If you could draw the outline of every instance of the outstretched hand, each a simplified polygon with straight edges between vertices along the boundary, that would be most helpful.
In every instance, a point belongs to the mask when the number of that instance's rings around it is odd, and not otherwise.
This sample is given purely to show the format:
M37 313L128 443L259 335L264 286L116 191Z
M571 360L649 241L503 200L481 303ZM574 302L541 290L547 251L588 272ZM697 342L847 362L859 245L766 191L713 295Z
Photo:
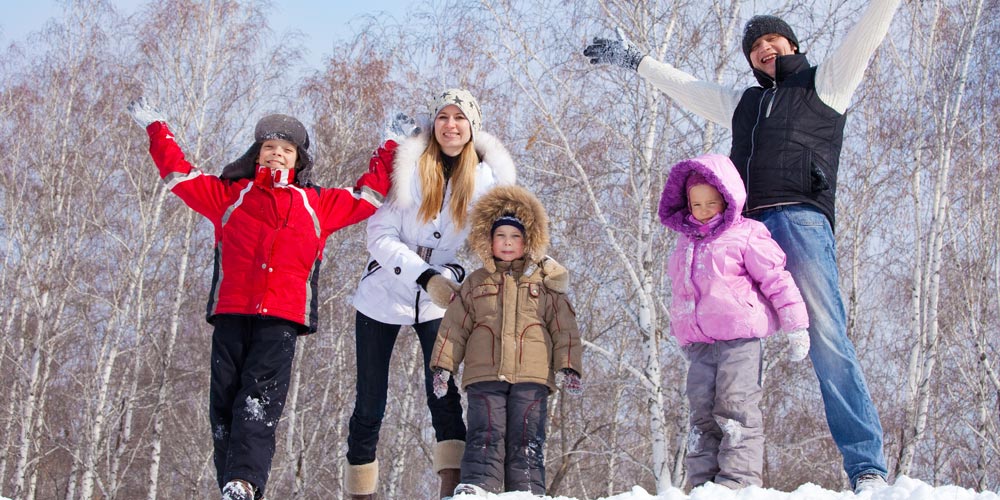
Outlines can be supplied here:
M398 112L391 117L385 131L385 140L393 140L398 143L404 139L421 134L422 129L417 123L415 119L404 113Z
M636 71L644 55L625 36L621 29L616 28L616 39L595 38L591 44L584 49L584 55L590 58L591 64L611 64Z
M165 122L166 120L165 116L151 104L148 101L145 97L141 96L127 104L127 111L135 122L144 129L154 122L160 121Z

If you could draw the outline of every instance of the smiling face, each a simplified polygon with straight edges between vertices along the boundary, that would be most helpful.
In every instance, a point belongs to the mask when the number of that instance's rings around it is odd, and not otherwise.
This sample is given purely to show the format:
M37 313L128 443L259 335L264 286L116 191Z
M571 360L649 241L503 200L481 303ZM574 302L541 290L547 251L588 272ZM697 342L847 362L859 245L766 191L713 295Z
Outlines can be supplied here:
M770 33L757 38L752 45L749 56L751 64L754 68L763 72L774 79L776 73L775 66L775 61L777 57L796 53L797 47L782 35L775 33Z
M689 208L693 216L701 223L706 223L724 210L726 205L721 193L711 185L707 184L697 184L689 189L688 194Z
M501 225L494 230L492 238L492 251L494 257L505 262L510 262L521 258L525 255L524 246L524 237L521 231L516 227L509 225Z
M262 144L257 159L258 166L259 165L274 169L295 169L297 157L297 147L290 141L279 139L267 139Z
M436 140L440 146L442 152L449 156L457 156L471 139L471 124L459 107L454 105L448 105L441 109L435 117L433 126Z

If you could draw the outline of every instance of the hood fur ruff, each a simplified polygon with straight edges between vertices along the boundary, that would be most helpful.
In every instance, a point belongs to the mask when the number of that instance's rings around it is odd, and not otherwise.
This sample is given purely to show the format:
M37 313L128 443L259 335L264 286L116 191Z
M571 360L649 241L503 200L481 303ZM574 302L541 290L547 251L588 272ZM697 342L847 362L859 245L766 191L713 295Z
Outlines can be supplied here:
M526 267L540 262L544 259L549 244L548 217L540 201L526 189L515 185L505 185L493 188L476 202L471 215L470 233L468 239L469 247L483 262L486 269L491 272L495 272L496 268L492 252L492 240L491 233L492 225L498 218L507 213L512 213L523 222L525 229L525 251Z
M416 137L409 138L400 143L395 154L390 195L401 208L411 208L416 202L414 196L415 192L413 184L419 182L418 163L420 157L426 148L431 134L428 126L426 130ZM486 163L492 168L494 176L499 184L513 184L516 179L516 171L512 157L500 141L495 137L483 131L479 131L475 134L474 145L482 163Z
M739 173L728 157L720 154L708 154L682 161L673 166L664 187L659 204L658 213L662 224L693 239L713 238L742 219L742 212L747 198L746 191ZM696 227L688 223L686 219L690 213L686 190L686 181L691 173L701 174L707 182L718 190L727 204L726 208L723 212L723 223L716 227L710 234L701 235Z

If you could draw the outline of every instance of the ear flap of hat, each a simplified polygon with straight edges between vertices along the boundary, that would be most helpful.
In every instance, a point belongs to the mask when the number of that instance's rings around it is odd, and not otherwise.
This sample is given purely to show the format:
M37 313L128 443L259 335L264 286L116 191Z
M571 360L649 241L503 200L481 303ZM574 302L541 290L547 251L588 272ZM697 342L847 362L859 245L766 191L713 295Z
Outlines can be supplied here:
M256 161L259 155L261 144L255 142L242 156L224 167L220 178L230 180L235 180L254 177L256 168Z
M308 186L312 184L312 175L313 159L306 149L302 147L297 147L297 156L295 180L296 183L303 186Z

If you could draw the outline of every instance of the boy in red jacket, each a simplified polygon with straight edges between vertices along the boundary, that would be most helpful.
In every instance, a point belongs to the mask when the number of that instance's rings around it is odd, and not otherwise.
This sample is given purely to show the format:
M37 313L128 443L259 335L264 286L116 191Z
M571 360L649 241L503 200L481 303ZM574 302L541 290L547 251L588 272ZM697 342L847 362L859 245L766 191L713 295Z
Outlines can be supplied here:
M187 205L213 222L215 232L215 265L206 318L214 326L211 361L210 415L217 480L224 500L262 499L275 447L275 432L286 398L297 336L316 332L318 273L326 238L336 230L364 220L375 212L390 187L391 151L381 149L372 157L368 170L352 189L325 189L311 184L312 159L308 151L309 137L303 124L291 116L276 114L263 117L256 125L253 144L243 156L226 166L220 176L209 175L187 162L161 114L142 97L127 106L131 117L150 134L150 153L163 180Z

